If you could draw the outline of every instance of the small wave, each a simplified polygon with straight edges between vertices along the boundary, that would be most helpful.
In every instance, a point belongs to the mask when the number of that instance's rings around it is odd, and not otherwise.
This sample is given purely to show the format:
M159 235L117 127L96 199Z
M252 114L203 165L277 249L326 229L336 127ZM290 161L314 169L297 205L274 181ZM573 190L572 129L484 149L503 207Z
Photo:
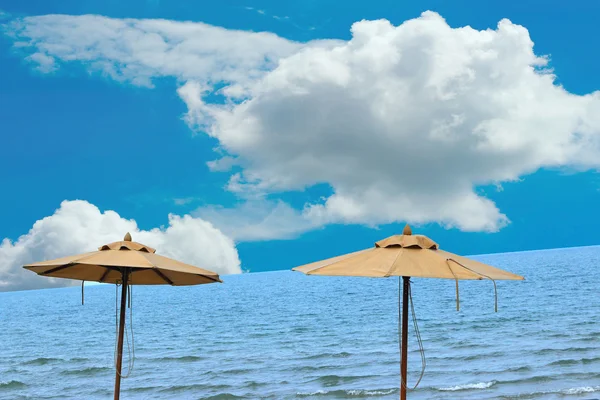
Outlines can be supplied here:
M440 388L436 390L443 391L461 391L466 390L483 389L487 389L493 386L497 383L496 381L493 381L489 382L484 382L467 384L452 386L453 387Z
M496 352L484 353L479 353L468 355L441 356L437 356L433 355L427 357L428 360L453 361L459 361L457 362L466 361L473 361L491 358L497 358L502 357L506 355L506 353L501 351L494 351Z
M458 359L466 361L471 361L489 358L494 358L504 356L505 354L504 352L496 351L498 352L486 353L481 353L463 357L451 357Z
M483 370L471 371L472 376L473 375L488 375L491 373L495 374L499 374L511 372L529 372L533 370L530 366L516 366L514 367L505 368L498 370Z
M384 395L389 395L397 393L398 389L373 389L369 390L365 389L352 389L348 390L334 390L332 391L320 390L312 392L298 392L295 396L302 398L327 395L337 397L335 396L340 396L344 398L363 398L376 397Z
M297 333L295 334L309 332L311 331L311 328L307 327L295 327L291 329L291 333Z
M585 342L596 342L598 341L598 337L594 336L590 337L584 337L577 339L578 341Z
M600 357L592 357L592 358L570 359L568 359L558 360L548 364L546 365L550 366L566 366L582 364L589 364L596 363L600 361Z
M312 355L304 358L306 360L310 360L326 358L346 358L351 356L351 354L346 352L341 352L339 353L324 353Z
M173 386L164 388L159 392L168 393L174 393L189 392L197 390L203 390L201 391L212 390L221 390L230 389L230 385L221 385L199 384L190 384L192 385L187 385ZM224 393L221 395L229 395L228 393Z
M452 345L451 344L451 348L456 349L472 349L483 348L487 348L487 346L486 345L468 342L464 342L466 343L459 343Z
M576 365L580 363L580 360L574 359L565 359L563 360L559 360L549 363L548 366L567 366Z
M519 366L521 367L516 367L508 368L502 371L503 372L525 372L530 371L533 369L529 366Z
M289 368L288 369L288 370L296 372L315 372L319 371L336 369L338 367L326 365L322 366L304 365L302 366L293 366ZM398 363L396 362L391 363L395 365Z
M273 334L269 332L258 332L256 333L252 333L247 336L249 339L253 339L267 337L269 337Z
M226 375L238 375L249 374L253 372L253 370L251 369L233 369L229 370L224 370L221 372L219 373Z
M376 378L373 376L346 376L330 375L326 375L317 378L313 381L319 381L323 386L330 387L353 382L365 379Z
M569 396L571 395L578 396L582 394L600 392L600 386L583 386L581 387L576 387L572 388L555 390L543 391L539 391L527 393L520 394L516 398L521 399L534 399L539 397L545 395L557 394L565 396ZM502 399L515 399L514 396L508 396L504 395L499 397Z
M24 383L19 381L12 380L8 382L0 382L0 389L19 389L27 387L28 386Z
M172 361L179 362L194 362L204 360L204 358L203 357L195 356L181 356L179 357L164 357L150 359L153 361L166 362Z
M201 398L201 400L230 400L241 399L245 398L245 397L232 394L228 393L222 393L224 394L220 394L207 397Z
M52 363L61 362L65 361L63 359L51 358L38 358L23 362L22 366L23 365L34 365L39 366L48 364Z
M266 386L269 384L265 382L248 381L243 383L245 388L255 389Z
M572 337L568 334L562 333L551 333L553 334L549 334L545 335L546 337L556 339L570 338Z
M114 393L111 389L105 388L99 388L94 391L91 394L99 396L102 396L102 398L108 398L112 397Z
M135 387L124 390L127 392L136 393L140 393L158 390L159 389L161 389L161 387L155 387L157 386L151 387L153 386L149 386L145 387Z
M561 353L581 352L585 352L595 350L595 348L591 347L568 347L570 348L556 349L547 348L539 350L533 352L533 354L539 355L543 355Z
M565 375L552 376L546 375L538 375L532 376L526 378L509 380L504 380L500 382L495 383L502 384L526 384L533 383L537 384L541 383L550 382L560 377L564 377Z
M112 370L112 368L104 367L90 367L88 368L62 371L61 374L66 375L88 376L107 372Z
M574 395L586 393L591 393L600 391L600 386L590 387L592 386L586 386L584 387L579 387L561 390L560 392L561 394L570 395Z

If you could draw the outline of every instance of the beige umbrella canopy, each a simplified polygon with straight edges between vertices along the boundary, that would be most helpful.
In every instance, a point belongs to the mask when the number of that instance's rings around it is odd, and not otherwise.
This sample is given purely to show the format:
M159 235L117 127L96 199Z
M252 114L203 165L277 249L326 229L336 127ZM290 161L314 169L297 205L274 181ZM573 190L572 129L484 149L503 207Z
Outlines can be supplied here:
M395 235L377 242L373 248L355 252L294 268L292 269L310 275L376 277L384 277L397 276L403 278L402 333L401 345L402 349L401 360L401 399L406 400L407 355L408 333L408 303L410 291L410 277L452 279L456 280L457 296L457 308L459 307L458 298L458 280L492 280L495 284L495 280L523 280L523 277L464 257L440 250L436 242L423 235L413 235L408 224L401 235Z
M128 232L124 240L100 246L98 251L25 265L24 267L40 275L50 277L75 279L85 281L93 281L105 283L121 283L123 279L123 268L127 268L128 278L128 284L145 285L154 285L167 284L177 286L204 284L202 283L222 282L216 273L193 266L156 254L155 249L136 242L131 241L131 236Z
M132 241L131 235L127 233L123 241L115 242L101 246L98 251L25 265L24 268L32 271L42 276L119 284L122 285L119 331L117 350L116 374L114 400L119 399L122 361L122 357L127 291L129 285L155 285L166 284L175 286L194 285L221 282L217 273L190 265L156 254L154 248Z

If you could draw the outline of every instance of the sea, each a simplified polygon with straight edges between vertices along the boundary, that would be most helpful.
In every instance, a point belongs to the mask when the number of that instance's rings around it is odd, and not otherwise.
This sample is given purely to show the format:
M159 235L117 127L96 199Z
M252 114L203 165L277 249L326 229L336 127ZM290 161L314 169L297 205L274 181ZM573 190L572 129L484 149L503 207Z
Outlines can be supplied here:
M399 278L310 277L297 272L283 271L224 276L224 283L188 287L134 286L128 322L133 330L133 350L125 345L124 375L134 360L129 376L122 381L122 399L397 399L399 395L398 294ZM408 399L600 399L600 246L478 256L473 258L525 276L525 281L498 281L498 312L494 312L494 289L491 281L460 281L461 310L456 310L455 281L413 278L412 288L413 302L426 359L425 373L418 387L408 392ZM116 292L114 284L85 287L85 304L81 305L81 287L0 293L0 399L112 399L115 371L114 365ZM409 387L415 384L423 367L412 321L409 332Z

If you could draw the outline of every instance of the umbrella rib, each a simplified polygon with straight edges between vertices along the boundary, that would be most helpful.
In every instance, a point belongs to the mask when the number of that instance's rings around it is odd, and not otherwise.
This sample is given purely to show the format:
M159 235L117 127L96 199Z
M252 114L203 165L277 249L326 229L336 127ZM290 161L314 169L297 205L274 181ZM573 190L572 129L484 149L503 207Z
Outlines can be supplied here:
M60 271L64 269L69 268L78 264L74 263L72 264L62 265L48 270L40 273L40 275L47 275L55 272Z
M391 276L391 273L395 265L395 264L399 257L402 252L403 249L401 247L396 256L393 263L391 265L385 277L387 277Z
M84 265L79 262L75 263L71 263L64 265L62 265L55 267L43 272L40 272L39 275L46 276L53 273L64 270L65 269L70 268L75 266ZM103 281L111 270L119 271L119 269L115 267L107 266L100 266L106 268L106 270L102 276L100 282L104 282Z
M103 283L106 278L111 271L115 271L119 273L123 272L122 271L121 268L113 266L105 265L98 265L101 267L105 268L106 270L101 277L99 281L99 282Z
M202 274L198 274L201 276L210 280L214 282L218 282L221 283L223 282L219 279L214 278L207 275Z
M99 281L99 282L103 283L106 278L109 273L110 273L112 269L105 267L105 271L102 275Z
M167 283L171 285L173 285L173 281L172 281L158 269L156 268L152 268L153 271L162 279Z
M359 253L365 253L370 250L374 250L372 248L368 248L368 249L359 250L359 251L352 253L344 255L337 257L344 257L340 259L323 265L322 265L307 272L306 273L307 275L311 275L313 271L317 271L324 268L329 267L347 260L347 259L353 257L351 256L359 255ZM292 269L295 270L296 268Z

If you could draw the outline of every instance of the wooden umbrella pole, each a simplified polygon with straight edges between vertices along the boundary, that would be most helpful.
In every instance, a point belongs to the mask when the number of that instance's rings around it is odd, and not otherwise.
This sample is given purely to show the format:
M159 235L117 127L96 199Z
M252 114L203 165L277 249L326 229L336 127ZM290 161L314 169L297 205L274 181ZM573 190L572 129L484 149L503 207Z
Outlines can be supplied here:
M123 345L125 322L125 318L127 294L128 274L127 268L123 268L122 273L122 290L120 312L119 332L118 337L117 351L116 372L115 384L114 389L114 400L119 400L120 396L121 373L122 367L122 361Z
M407 372L408 350L408 313L409 299L410 281L410 277L403 276L403 287L402 294L403 298L402 305L402 326L401 349L401 377L400 400L406 400L407 396Z

